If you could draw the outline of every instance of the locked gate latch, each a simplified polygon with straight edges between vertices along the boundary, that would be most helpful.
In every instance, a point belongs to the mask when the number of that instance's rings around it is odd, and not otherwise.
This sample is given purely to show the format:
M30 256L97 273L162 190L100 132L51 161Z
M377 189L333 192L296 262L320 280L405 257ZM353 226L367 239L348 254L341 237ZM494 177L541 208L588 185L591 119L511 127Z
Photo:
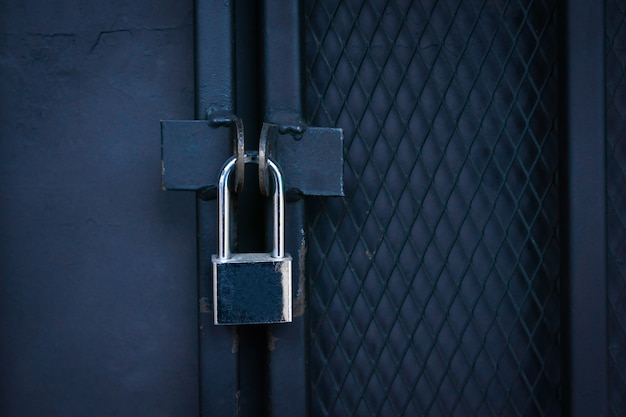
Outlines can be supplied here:
M292 257L285 250L284 239L285 235L284 216L285 205L284 184L280 168L269 158L267 162L272 175L274 187L272 199L273 203L273 247L270 253L232 253L230 246L232 241L231 230L231 190L229 184L229 177L237 162L237 157L231 157L226 163L219 176L218 195L218 253L212 256L213 272L213 296L214 324L221 325L261 324L292 322ZM258 154L254 152L244 154L244 163L259 163Z
M281 168L284 174L286 191L313 196L343 196L343 131L338 128L308 127L301 133L289 133L275 124L266 124L268 152ZM206 120L182 121L166 121L161 121L162 165L162 189L167 190L198 190L204 188L216 188L219 175L224 160L233 155L232 138L232 126L217 125Z

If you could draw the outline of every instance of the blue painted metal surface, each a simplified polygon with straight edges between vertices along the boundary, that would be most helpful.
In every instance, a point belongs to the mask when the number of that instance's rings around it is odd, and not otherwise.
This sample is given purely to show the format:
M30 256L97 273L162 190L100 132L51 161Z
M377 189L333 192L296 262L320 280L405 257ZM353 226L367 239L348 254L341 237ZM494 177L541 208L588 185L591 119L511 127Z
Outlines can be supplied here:
M0 2L0 298L0 416L165 416L197 417L199 408L198 375L197 289L195 261L195 221L194 196L160 191L159 119L193 118L193 2L170 0L116 2L55 0L24 2Z

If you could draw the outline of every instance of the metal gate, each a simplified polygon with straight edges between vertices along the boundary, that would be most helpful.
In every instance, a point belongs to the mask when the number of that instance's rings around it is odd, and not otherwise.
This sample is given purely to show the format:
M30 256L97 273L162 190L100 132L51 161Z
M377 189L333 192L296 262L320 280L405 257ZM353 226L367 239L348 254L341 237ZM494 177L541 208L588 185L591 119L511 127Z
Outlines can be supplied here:
M608 0L604 10L577 2L532 1L352 2L308 1L306 9L307 113L312 124L342 126L346 137L346 198L310 203L309 375L311 415L547 416L560 415L626 415L624 396L624 231L625 159L623 134L624 6Z
M342 126L346 139L346 198L312 203L310 259L310 375L312 415L457 416L560 416L561 367L559 281L559 147L557 125L557 31L555 1L486 2L475 1L387 2L315 1L307 5L307 107L312 124Z
M626 72L626 56L624 52L626 37L624 25L626 21L626 9L621 2L607 0L605 5L606 21L606 106L607 134L606 138L607 220L608 330L609 374L609 403L611 416L626 416L626 248L626 138L624 127L626 112L626 102L624 98L626 87L624 76Z
M621 1L543 0L320 0L247 2L215 0L178 1L105 3L65 1L0 3L1 139L0 356L0 415L14 415L365 416L626 416L626 7ZM190 185L195 196L158 191L158 118L192 118L194 73L197 127L218 135L227 154L232 151L229 124L234 113L245 121L246 147L255 149L262 122L281 124L293 135L310 126L341 128L344 134L343 197L289 197L287 247L294 257L294 323L284 325L219 327L212 324L210 256L217 243L214 188ZM239 205L239 250L263 245L259 194L251 193ZM219 159L192 149L191 156Z
M260 330L238 329L238 360L237 396L243 415L251 415L260 407L273 415L457 415L540 416L604 414L608 413L607 250L605 175L604 10L573 2L561 5L553 1L452 1L410 2L312 1L303 2L306 124L341 127L345 133L344 198L306 199L307 244L297 250L306 264L304 328L300 318L297 324ZM258 86L267 107L280 83L267 74L282 64L269 59L275 46L268 37L274 2L265 2L260 20L235 7L235 26L244 27L238 49L249 38L251 22L261 23L256 33L263 33L262 84ZM260 355L252 339L271 346L267 359ZM293 70L286 68L287 90L293 87ZM206 375L213 358L201 353Z

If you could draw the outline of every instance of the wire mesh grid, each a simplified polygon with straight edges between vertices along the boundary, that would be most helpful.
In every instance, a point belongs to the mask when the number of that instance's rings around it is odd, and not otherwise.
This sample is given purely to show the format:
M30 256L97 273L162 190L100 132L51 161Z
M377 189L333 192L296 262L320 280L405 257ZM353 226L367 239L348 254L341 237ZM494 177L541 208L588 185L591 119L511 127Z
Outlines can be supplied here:
M607 107L607 197L608 251L609 351L609 399L613 416L626 416L626 132L626 49L626 5L622 1L606 0L606 57Z
M345 135L345 197L310 202L309 289L309 375L311 416L560 416L559 284L556 105L556 26L553 1L452 1L366 1L306 0L305 4L306 96L307 117L312 125L342 127Z

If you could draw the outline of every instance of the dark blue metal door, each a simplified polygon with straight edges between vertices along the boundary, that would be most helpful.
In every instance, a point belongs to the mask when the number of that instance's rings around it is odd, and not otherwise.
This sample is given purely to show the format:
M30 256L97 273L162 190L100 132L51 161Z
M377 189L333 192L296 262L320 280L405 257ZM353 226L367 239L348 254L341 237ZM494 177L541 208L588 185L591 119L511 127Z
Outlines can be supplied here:
M198 416L197 297L194 196L160 191L159 120L193 116L193 4L189 1L59 1L1 1L0 9L0 416Z

